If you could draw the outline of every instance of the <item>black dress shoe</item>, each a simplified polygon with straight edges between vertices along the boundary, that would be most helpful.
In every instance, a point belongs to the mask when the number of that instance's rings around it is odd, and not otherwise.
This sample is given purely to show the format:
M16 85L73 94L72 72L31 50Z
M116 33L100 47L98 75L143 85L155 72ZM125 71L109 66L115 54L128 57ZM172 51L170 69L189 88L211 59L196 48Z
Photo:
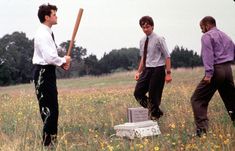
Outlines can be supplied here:
M57 142L57 136L55 135L44 134L43 137L43 143L42 141L44 147L45 146L51 146L49 147L55 146L55 145Z
M200 137L204 135L206 135L206 129L200 129L200 128L196 130L196 136Z
M159 109L156 111L154 111L150 113L150 119L152 120L156 120L160 118L162 115L163 117L163 112Z

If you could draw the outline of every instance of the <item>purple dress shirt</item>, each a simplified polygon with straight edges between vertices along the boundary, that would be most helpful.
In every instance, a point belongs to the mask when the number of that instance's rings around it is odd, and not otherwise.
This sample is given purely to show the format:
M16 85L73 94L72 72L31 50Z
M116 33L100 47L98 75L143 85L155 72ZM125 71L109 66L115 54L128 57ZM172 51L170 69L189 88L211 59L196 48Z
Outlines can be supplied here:
M234 60L235 46L235 45L230 37L226 35L226 34L215 27L213 27L213 28L204 34L201 39L202 46L201 51L202 58L205 69L205 75L208 77L212 77L214 72L214 65L216 64L220 64Z

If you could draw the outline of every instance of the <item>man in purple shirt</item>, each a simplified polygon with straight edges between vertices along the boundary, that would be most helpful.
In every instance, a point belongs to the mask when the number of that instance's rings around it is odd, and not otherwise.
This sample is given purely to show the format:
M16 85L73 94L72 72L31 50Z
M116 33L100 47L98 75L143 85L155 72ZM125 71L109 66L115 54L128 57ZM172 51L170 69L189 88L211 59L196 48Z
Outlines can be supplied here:
M202 58L205 70L205 75L198 85L191 98L192 108L194 113L194 117L196 126L196 135L199 137L207 132L208 128L208 122L207 111L209 102L217 89L233 122L234 127L235 125L235 90L232 72L231 63L234 59L235 46L233 42L230 37L223 32L216 28L216 22L214 18L210 16L206 16L201 20L200 25L203 35L201 39L201 45L202 43L201 52Z

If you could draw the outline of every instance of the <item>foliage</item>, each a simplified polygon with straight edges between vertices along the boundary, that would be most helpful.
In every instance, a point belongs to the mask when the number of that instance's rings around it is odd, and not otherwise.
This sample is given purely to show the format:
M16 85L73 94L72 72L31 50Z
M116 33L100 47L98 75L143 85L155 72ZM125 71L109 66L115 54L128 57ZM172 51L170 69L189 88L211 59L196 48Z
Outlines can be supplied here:
M87 52L86 48L76 46L74 42L74 45L71 51L71 57L72 59L71 66L70 70L66 71L66 72L61 68L57 68L57 77L59 78L63 78L78 77L80 71L83 66L83 58L86 56ZM68 40L67 42L63 42L61 43L59 48L58 51L59 56L61 56L61 57L67 54L67 51L69 47L70 41Z
M202 66L202 61L199 55L197 55L197 53L192 50L188 50L187 48L182 48L184 47L179 48L179 46L176 46L173 50L171 54L171 59L172 67L175 68L184 67L188 67L193 68L198 66Z
M140 57L139 53L139 49L135 48L127 48L115 49L106 54L106 52L100 60L97 59L96 55L92 54L87 56L87 49L82 47L75 44L71 52L71 56L72 60L70 69L66 72L61 68L57 67L57 78L72 78L87 75L99 75L116 72L127 71L134 70L138 68ZM32 63L33 51L33 40L28 39L25 33L21 32L15 32L10 35L6 35L0 39L0 86L16 84L23 83L27 83L31 81L33 76L33 67ZM197 53L182 47L180 49L177 45L171 54L171 60L173 68L184 67L191 67L191 68L202 65L201 60ZM61 57L65 55L67 50L69 46L70 40L61 43L58 48L58 53Z
M0 40L0 85L5 85L21 83L28 83L32 77L32 72L33 66L31 65L33 53L33 40L29 40L26 36L26 34L21 32L15 32L11 35L6 35L2 38Z
M139 59L139 50L136 48L132 48L126 49L128 48L123 48L119 50L114 49L108 54L104 54L104 55L99 62L99 63L102 73L110 73L114 71L119 68L122 68L126 70L132 70L137 68Z
M102 74L100 70L98 61L97 57L94 55L89 55L88 57L84 58L84 63L83 68L80 73L80 75L98 75Z

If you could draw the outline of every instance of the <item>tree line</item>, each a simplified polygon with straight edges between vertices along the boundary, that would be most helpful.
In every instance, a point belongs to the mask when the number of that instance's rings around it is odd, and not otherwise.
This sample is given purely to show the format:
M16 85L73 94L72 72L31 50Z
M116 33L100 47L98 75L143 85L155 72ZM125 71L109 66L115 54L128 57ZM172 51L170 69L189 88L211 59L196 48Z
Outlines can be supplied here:
M71 68L65 72L62 68L57 68L57 78L65 78L78 77L88 75L100 75L114 72L136 70L138 67L140 58L139 49L137 48L127 48L115 49L106 54L106 53L98 60L95 54L87 55L87 49L79 46L74 45L71 55L72 60L71 64ZM3 36L0 40L0 86L12 85L22 83L29 83L33 78L33 73L34 67L32 63L33 51L33 39L27 38L25 33L21 32L16 32ZM171 54L172 68L185 67L189 67L191 68L203 65L200 56L195 52L182 47L176 46L173 50ZM58 53L62 56L66 54L66 50L68 49L70 41L62 42L59 46Z

